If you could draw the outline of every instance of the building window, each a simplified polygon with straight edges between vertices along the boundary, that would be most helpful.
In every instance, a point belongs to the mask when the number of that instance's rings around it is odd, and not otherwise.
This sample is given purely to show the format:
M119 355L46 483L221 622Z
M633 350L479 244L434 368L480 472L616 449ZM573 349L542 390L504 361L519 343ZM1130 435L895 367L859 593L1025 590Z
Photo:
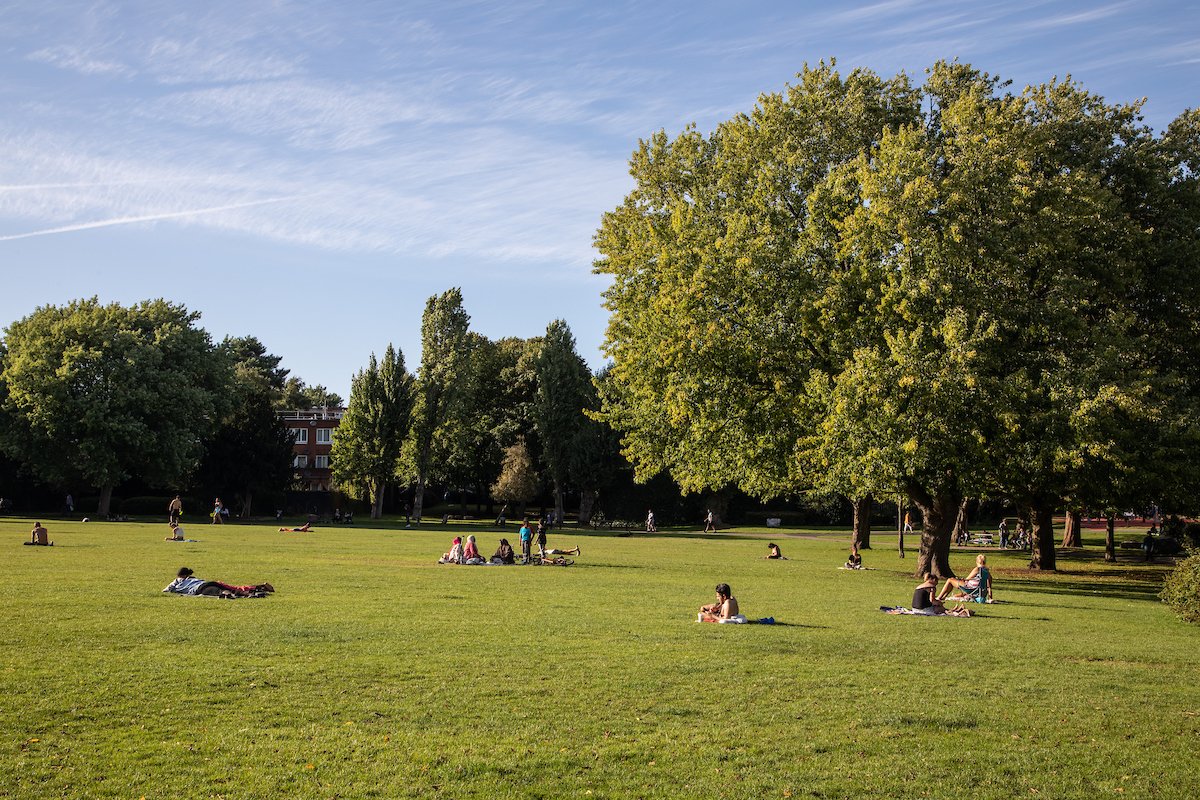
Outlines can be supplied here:
M292 428L291 431L293 435L295 444L308 444L308 432L307 428Z
M316 444L331 444L332 438L332 433L333 429L329 428L318 428L316 431Z
M316 455L314 461L314 467L320 469L327 469L329 466L329 455Z
M293 466L296 468L300 468L307 467L308 461L307 455L298 455L294 457Z

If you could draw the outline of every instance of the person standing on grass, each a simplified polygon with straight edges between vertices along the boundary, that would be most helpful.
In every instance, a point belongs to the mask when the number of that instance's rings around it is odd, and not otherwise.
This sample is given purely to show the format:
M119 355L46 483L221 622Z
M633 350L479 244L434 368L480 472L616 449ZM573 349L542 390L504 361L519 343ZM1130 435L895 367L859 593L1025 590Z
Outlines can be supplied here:
M657 531L654 513L652 509L649 509L647 514L646 523L646 532L653 533Z
M545 524L539 522L536 531L536 541L540 555L544 557L545 555L547 539L547 529Z
M214 507L212 517L212 524L224 524L223 515L223 504L218 496L214 501Z
M704 532L715 532L714 515L712 510L708 508L706 515Z
M530 557L532 534L527 517L522 523L519 533L522 555L527 562Z
M71 493L67 493L65 500L65 509L68 514L74 513L74 502L73 497Z
M182 515L182 502L179 494L177 494L170 502L168 507L169 515L169 522L179 523Z

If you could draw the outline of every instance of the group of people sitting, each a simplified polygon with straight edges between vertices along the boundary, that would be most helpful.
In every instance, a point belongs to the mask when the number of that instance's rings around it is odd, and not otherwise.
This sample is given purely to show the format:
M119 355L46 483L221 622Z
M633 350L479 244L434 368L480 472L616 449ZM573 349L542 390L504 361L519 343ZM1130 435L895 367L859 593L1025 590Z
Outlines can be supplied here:
M501 538L497 549L490 559L485 560L479 552L474 535L467 535L465 542L458 536L454 537L450 550L443 554L437 563L441 564L482 565L486 564L497 565L511 565L517 563L517 556L512 546L506 538ZM546 542L544 531L539 538L538 557L545 561L549 557L580 554L580 549L576 547L571 549L548 549L544 546ZM522 538L522 557L527 561L531 558L530 539Z
M950 577L946 579L940 591L937 588L937 577L931 573L926 573L924 581L914 589L911 609L883 607L888 613L901 614L972 616L966 603L994 603L991 575L986 563L986 555L980 553L976 558L976 566L965 579ZM946 600L963 604L953 608L946 608Z

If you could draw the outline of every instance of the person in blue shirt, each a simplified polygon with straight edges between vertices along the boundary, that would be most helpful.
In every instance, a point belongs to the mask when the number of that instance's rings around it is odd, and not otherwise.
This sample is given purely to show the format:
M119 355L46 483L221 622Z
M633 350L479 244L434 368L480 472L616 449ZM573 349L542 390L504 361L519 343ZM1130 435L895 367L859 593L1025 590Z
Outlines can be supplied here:
M522 523L519 533L522 553L526 561L529 559L531 546L532 532L530 528L528 519L525 519Z

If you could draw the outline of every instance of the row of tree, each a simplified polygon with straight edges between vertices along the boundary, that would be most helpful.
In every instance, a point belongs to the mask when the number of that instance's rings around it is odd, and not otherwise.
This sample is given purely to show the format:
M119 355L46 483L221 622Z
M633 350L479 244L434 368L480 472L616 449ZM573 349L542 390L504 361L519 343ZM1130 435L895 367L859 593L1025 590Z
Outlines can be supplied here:
M98 515L108 515L113 488L132 478L167 490L193 486L236 494L247 515L257 492L281 492L291 480L292 439L277 412L283 408L341 404L341 398L320 386L309 386L279 366L281 358L270 354L255 337L227 338L217 345L198 324L199 314L163 300L151 300L127 307L90 298L61 306L44 306L10 325L0 346L0 450L41 481L61 487L93 486L99 489Z
M784 93L763 95L751 113L737 115L706 136L691 128L670 139L663 131L640 143L630 162L636 185L621 206L605 215L597 236L596 271L613 279L605 297L611 316L605 347L613 362L602 386L604 419L622 433L623 451L642 478L666 471L687 490L741 489L761 497L837 492L868 504L872 494L903 495L920 508L924 522L917 571L948 575L951 531L964 498L1005 498L1034 522L1033 568L1055 568L1054 511L1158 503L1182 513L1196 510L1200 439L1200 114L1189 110L1158 136L1141 122L1140 105L1110 104L1067 78L1013 92L999 79L959 63L938 63L919 87L903 74L886 79L862 68L845 75L825 63L803 70Z
M341 489L370 499L372 517L378 517L389 485L412 486L412 516L421 518L427 487L436 483L470 490L504 503L523 504L539 492L539 469L553 494L556 513L563 518L566 493L579 493L579 520L586 525L596 496L615 476L620 457L611 430L586 415L599 407L593 375L578 353L569 327L562 320L551 322L544 336L531 339L506 338L493 341L471 330L458 288L428 299L421 323L421 361L415 376L407 371L403 353L389 344L380 360L372 353L367 367L355 374L348 406L337 431L331 456L334 475Z

